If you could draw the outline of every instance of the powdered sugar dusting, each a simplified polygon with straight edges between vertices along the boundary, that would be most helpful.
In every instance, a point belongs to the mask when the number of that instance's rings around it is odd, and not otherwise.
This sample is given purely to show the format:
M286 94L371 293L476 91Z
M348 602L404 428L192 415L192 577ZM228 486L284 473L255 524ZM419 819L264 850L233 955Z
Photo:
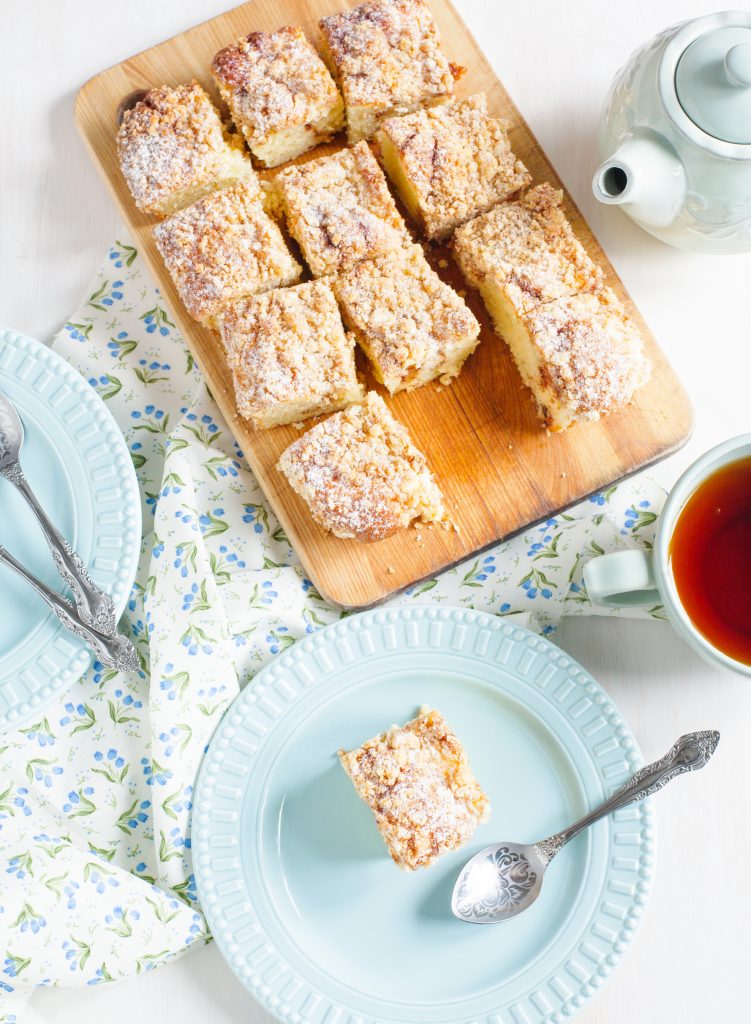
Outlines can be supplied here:
M283 197L289 230L300 245L304 256L314 274L320 276L349 269L358 262L385 252L397 250L411 241L406 226L398 212L381 170L366 143L361 142L354 147L283 171L277 176L276 183Z
M320 25L330 58L336 70L347 106L374 106L387 110L396 106L410 108L423 100L449 94L453 91L454 80L449 62L441 51L438 31L427 3L423 0L372 0L347 11L322 18Z
M212 70L223 97L229 105L235 123L242 128L251 146L267 141L271 134L291 125L303 125L317 120L340 101L338 91L325 65L300 28L284 27L273 33L254 32L218 53L214 59Z
M337 280L334 286L348 324L356 333L383 382L391 392L420 385L440 375L455 376L469 352L474 348L479 332L479 324L464 302L430 267L419 245L363 262Z
M265 212L253 186L240 185L212 193L191 206L173 215L153 228L157 245L185 306L192 316L203 322L211 322L223 305L235 299L297 281L302 271L285 245L279 227Z
M369 392L364 403L335 414L312 428L288 447L280 456L279 467L293 488L307 503L315 521L338 537L370 541L383 539L418 518L428 521L443 520L445 516L441 495L429 470L424 456L412 443L406 430L391 414L382 399L374 392Z
M511 150L504 122L488 115L486 96L479 94L458 102L440 104L397 118L386 118L380 129L396 150L403 172L416 193L419 212L427 236L432 239L445 237L457 226L517 192L530 183L530 175Z
M429 866L439 855L464 845L478 826L490 816L489 802L473 775L465 751L441 714L435 710L421 709L419 716L400 727L394 727L350 752L340 751L340 758L358 793L374 813L378 827L393 859L400 866L411 870Z
M651 368L644 356L642 339L637 329L627 317L615 294L609 289L576 295L537 307L523 319L540 354L542 385L576 417L596 418L628 403L637 388L643 385L649 377Z
M579 292L594 290L602 284L602 272L593 262L575 236L561 208L562 193L545 183L532 189L516 202L502 203L457 230L455 235L454 252L464 274L471 283L479 287L486 277L498 284L519 313L530 310L539 304Z
M183 189L210 188L214 180L223 176L225 166L229 161L237 164L240 158L226 140L219 115L208 96L196 81L173 88L167 86L152 89L132 108L125 111L117 136L117 150L122 171L138 208L150 212L160 212L166 201ZM243 169L243 177L254 179L249 162Z
M354 339L345 334L334 295L326 281L316 281L292 288L278 289L229 305L219 317L219 328L233 371L238 411L260 426L282 423L300 417L303 409L308 416L324 412L347 401L355 401L364 397L355 372Z

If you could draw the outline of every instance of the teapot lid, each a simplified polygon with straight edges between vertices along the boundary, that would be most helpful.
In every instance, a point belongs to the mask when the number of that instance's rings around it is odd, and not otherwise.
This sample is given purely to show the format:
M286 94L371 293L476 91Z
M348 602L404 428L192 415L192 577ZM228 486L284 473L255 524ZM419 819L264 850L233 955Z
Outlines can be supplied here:
M725 142L743 145L751 144L751 25L746 12L739 12L738 24L728 24L733 12L728 12L721 27L713 27L699 35L681 54L675 70L675 91L683 111L706 134Z

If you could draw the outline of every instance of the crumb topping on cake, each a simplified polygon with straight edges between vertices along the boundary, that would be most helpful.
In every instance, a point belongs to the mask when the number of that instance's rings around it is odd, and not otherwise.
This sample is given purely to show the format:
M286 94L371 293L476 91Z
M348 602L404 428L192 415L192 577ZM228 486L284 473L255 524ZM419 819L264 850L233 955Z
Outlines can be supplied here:
M485 94L478 94L461 101L452 101L418 110L403 117L386 118L379 130L396 149L406 177L416 192L419 210L428 238L443 237L456 226L527 186L531 179L525 165L513 155L508 138L506 122L489 116Z
M275 180L282 197L290 233L298 242L314 275L321 276L349 269L360 261L401 247L410 242L410 237L388 189L384 175L366 143L361 141L354 147L283 170Z
M392 391L425 381L455 368L450 366L459 345L466 349L467 339L478 338L479 324L464 302L431 268L418 244L404 250L361 263L335 282L334 289L342 306L345 319L375 365L386 386Z
M578 416L594 418L627 404L631 399L635 390L648 380L651 368L643 353L643 343L639 332L627 316L615 294L607 287L596 292L578 294L536 307L524 316L523 321L541 354L540 376L542 385Z
M532 189L516 202L502 203L456 230L454 238L454 249L463 271L471 284L479 285L486 277L500 283L519 312L573 293L594 290L602 284L602 272L592 261L574 234L561 208L562 193L545 183Z
M371 391L362 403L335 414L310 429L282 453L278 468L285 474L291 485L308 504L314 520L339 538L375 541L387 537L418 518L428 521L441 521L445 516L441 495L422 454L412 443L406 429L391 415L381 397Z
M174 87L167 86L151 89L131 108L125 111L117 136L117 150L121 168L137 206L150 212L175 193L185 188L207 184L222 173L228 147L232 147L233 140L225 135L219 115L207 94L196 81ZM245 173L251 189L258 193L259 187L248 161Z
M441 50L438 31L427 3L423 0L371 0L351 10L321 18L320 26L348 107L374 105L386 109L392 106L404 104L406 109L425 98L451 94L455 80L451 66Z
M296 281L302 271L288 250L278 227L265 211L253 188L241 184L234 187L211 193L191 206L173 215L154 227L156 243L188 311L198 320L210 321L224 304L234 299Z
M273 133L290 125L304 124L320 117L322 107L331 107L339 101L339 94L329 71L299 27L284 27L272 33L257 31L220 51L214 58L212 71L224 98L230 107L234 120L241 126L251 143L264 143Z
M339 400L351 393L354 400L363 396L355 374L354 339L345 334L334 295L326 281L316 281L289 288L277 289L228 305L218 317L218 326L233 370L238 409L242 415L256 417L265 411L291 403L304 403L325 412L328 403Z
M396 864L410 870L429 866L439 855L464 845L479 825L490 817L490 803L472 773L465 750L441 714L434 710L420 709L420 715L400 728L395 726L350 752L340 751L339 756L359 795L374 813L377 825Z

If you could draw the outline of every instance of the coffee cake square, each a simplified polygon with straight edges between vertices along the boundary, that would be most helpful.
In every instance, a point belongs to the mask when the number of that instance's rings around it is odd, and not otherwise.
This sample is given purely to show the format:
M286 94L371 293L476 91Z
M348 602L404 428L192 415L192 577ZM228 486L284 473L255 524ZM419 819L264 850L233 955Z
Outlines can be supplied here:
M289 288L276 289L228 305L218 316L218 326L232 370L238 411L258 428L267 428L334 411L364 398L364 390L357 380L354 355L354 338L345 334L334 294L326 281L316 281Z
M597 419L627 405L636 391L649 380L651 365L644 355L642 338L637 328L627 316L615 294L607 287L536 305L509 324L504 335L524 382L532 390L542 422L553 431L562 431L576 421Z
M263 204L253 188L246 185L214 192L156 225L153 231L157 246L187 311L201 323L212 327L221 308L230 301L283 285L293 284L300 278L301 268L287 248L278 226L264 211Z
M427 465L425 457L413 444L405 427L394 418L379 395L370 391L363 402L336 413L310 429L284 451L277 466L293 488L307 504L315 522L336 537L361 541L378 541L419 519L429 523L445 520L442 496Z
M459 373L464 362L478 344L480 327L476 319L459 295L436 274L427 261L420 245L414 246L363 262L334 281L334 289L341 306L345 322L372 363L376 377L391 393L420 386L438 377L446 384Z
M295 238L314 276L318 277L347 270L362 260L399 249L411 241L407 228L397 210L382 171L366 143L362 141L354 147L280 171L275 181L290 233Z
M490 818L490 803L472 772L465 750L441 714L428 708L421 708L417 717L402 726L394 726L351 751L339 751L339 757L359 796L373 812L377 826L394 862L403 869L412 870L430 866L440 855L464 846L478 826Z
M464 70L450 64L441 49L439 33L426 0L371 0L350 10L325 17L320 21L323 55L342 92L346 109L348 138L351 143L371 137L384 117L406 113L422 105L440 102L452 94L455 80Z
M453 245L454 255L467 281L479 290L499 332L503 335L513 319L540 304L580 292L594 290L602 284L602 273L588 255L576 237L561 207L562 193L546 183L532 189L517 201L502 203L456 230Z
M382 124L375 137L384 167L411 217L418 223L427 238L437 240L446 238L456 227L516 193L530 183L530 176L523 163L514 156L508 139L506 123L488 115L486 95L478 94L461 101L451 101L400 117L388 117Z
M254 32L222 50L215 56L212 67L213 77L236 125L243 133L253 156L265 167L273 167L292 159L316 145L328 140L344 127L344 108L342 99L325 64L299 27L284 27L274 32Z
M123 175L137 207L144 212L166 215L193 203L207 193L244 180L249 193L257 194L260 187L240 137L226 133L219 115L209 97L196 81L174 87L166 86L151 89L132 107L125 110L116 140L118 158Z

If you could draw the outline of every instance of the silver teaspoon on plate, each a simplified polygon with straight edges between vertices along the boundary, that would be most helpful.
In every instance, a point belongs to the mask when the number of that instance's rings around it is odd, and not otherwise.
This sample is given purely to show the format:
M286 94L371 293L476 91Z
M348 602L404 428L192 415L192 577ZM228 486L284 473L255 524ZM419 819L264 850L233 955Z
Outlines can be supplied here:
M117 630L113 600L93 582L83 561L51 522L36 498L22 471L19 459L24 437L23 425L15 407L7 397L0 393L0 474L16 487L28 504L39 523L51 552L58 572L71 591L81 621L103 635L114 636Z
M102 634L82 620L75 607L49 588L40 580L23 567L4 547L0 544L0 564L11 569L32 586L66 628L72 633L85 641L92 649L96 658L102 665L124 671L138 671L140 664L137 652L131 641L118 631L108 635Z
M718 746L720 735L718 731L704 731L683 735L663 758L640 769L628 782L601 805L564 830L535 844L523 845L509 842L497 843L482 850L468 861L459 874L452 893L451 908L454 915L461 920L475 924L492 924L511 919L529 908L539 895L547 866L562 848L573 838L596 821L617 810L657 792L677 775L703 768Z

